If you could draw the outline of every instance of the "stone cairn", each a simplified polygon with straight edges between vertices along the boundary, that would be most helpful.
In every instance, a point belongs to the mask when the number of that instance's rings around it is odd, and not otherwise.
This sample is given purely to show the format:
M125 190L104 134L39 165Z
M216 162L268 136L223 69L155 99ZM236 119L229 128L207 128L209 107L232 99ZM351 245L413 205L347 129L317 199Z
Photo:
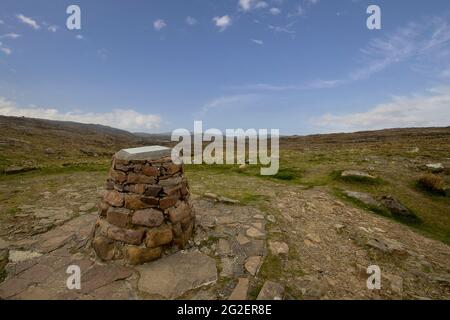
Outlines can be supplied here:
M105 195L99 203L99 217L96 223L92 245L98 257L105 261L119 259L124 259L131 264L142 264L159 258L165 253L174 252L185 247L192 235L195 225L195 215L190 202L188 184L183 174L183 166L174 164L170 158L171 148L157 146L121 150L113 156L112 165L107 182Z

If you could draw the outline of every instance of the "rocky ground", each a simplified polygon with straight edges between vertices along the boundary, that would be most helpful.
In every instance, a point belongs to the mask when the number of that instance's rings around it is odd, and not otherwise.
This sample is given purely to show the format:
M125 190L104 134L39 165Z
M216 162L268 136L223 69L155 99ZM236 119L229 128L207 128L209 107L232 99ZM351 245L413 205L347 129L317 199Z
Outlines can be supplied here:
M4 280L0 285L0 299L213 299L450 299L450 248L443 243L423 237L406 226L340 202L325 188L306 189L266 181L257 188L269 197L267 209L262 210L210 194L192 195L197 218L197 226L195 236L186 250L139 267L125 265L119 262L105 264L95 258L89 242L93 225L97 217L95 204L103 192L103 174L81 172L47 178L45 183L38 177L18 181L12 190L10 183L0 182L0 193L20 197L20 211L3 215L0 227L0 267L6 264L3 272ZM369 290L366 285L367 275L366 270L369 265L378 265L382 273L382 286L380 290ZM69 290L66 285L69 265L79 265L81 273L81 290Z

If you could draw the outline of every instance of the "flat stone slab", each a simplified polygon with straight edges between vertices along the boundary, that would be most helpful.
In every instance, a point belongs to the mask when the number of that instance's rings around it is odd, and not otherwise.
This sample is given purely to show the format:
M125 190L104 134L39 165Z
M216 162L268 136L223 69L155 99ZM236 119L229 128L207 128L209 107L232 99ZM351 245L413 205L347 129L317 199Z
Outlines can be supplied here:
M289 253L289 248L287 244L283 242L275 241L269 241L268 245L271 252L276 255L285 254L285 255Z
M355 170L346 170L341 173L341 177L350 177L363 178L372 179L376 179L376 177L366 172Z
M174 299L181 296L188 291L194 289L216 282L218 277L216 264L215 260L204 254L199 252L185 252L181 251L173 255L166 257L152 263L138 267L137 269L140 274L138 285L139 290L148 294L153 295L161 296L168 299Z
M249 285L249 279L247 278L240 278L238 281L238 283L234 289L228 300L247 300L247 296Z
M160 146L148 146L136 148L124 149L121 150L115 154L115 158L121 160L126 160L130 161L135 160L154 160L159 159L165 157L171 157L171 148Z
M259 269L262 259L262 257L260 256L254 256L248 258L245 264L245 269L253 276L255 276L257 273Z
M369 194L361 192L357 192L345 190L345 191L342 192L347 196L354 199L358 200L367 205L377 207L381 207L380 202L379 202Z
M9 253L9 261L13 263L17 263L22 262L36 258L42 256L42 254L37 252L29 251L25 251L11 250Z
M284 295L284 287L278 283L270 281L266 281L263 286L257 298L257 300L282 300Z

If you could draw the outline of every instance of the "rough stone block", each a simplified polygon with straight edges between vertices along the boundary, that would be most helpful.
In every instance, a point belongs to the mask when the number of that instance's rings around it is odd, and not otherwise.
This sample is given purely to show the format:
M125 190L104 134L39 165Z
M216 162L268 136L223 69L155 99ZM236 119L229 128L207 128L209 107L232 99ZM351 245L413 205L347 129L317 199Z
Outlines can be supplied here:
M168 212L169 218L172 223L175 224L182 221L184 219L190 217L191 210L189 206L184 202L179 202L176 207L169 209Z
M114 190L114 181L113 181L110 179L108 179L106 183L106 187L105 185L106 190Z
M115 170L111 168L109 174L109 175L113 181L114 181L121 184L122 183L124 183L127 179L127 174L121 171Z
M147 176L156 177L159 175L159 169L157 167L148 165L145 165L142 169L143 174Z
M125 229L114 226L110 226L108 229L108 238L115 240L124 242L130 244L136 245L140 245L142 242L144 235L144 230L140 229L139 230Z
M161 225L164 221L164 217L163 213L157 210L153 209L146 209L144 210L139 210L134 213L132 219L132 223L136 225L140 225L150 227L157 227Z
M114 259L118 254L118 249L114 241L103 236L98 236L93 239L92 245L98 257L102 260L106 261Z
M180 198L181 194L180 190L181 188L181 186L176 186L174 187L164 187L163 190L166 195L170 197L179 198Z
M165 170L167 174L172 175L181 171L181 165L177 165L173 163L168 163L164 165Z
M96 235L108 236L108 231L110 224L104 219L101 218L96 221Z
M178 199L175 197L166 197L161 199L160 199L159 203L159 207L164 210L174 206L177 202Z
M125 197L125 207L129 209L135 210L139 210L149 208L156 205L149 204L142 201L143 197L138 195L132 194L127 194Z
M129 192L137 194L144 194L146 190L146 185L144 184L131 184L126 187L126 190Z
M154 197L144 196L142 196L141 199L141 201L150 206L154 207L158 206L159 202L159 199Z
M157 185L146 185L146 191L145 189L144 195L149 196L155 197L158 196L162 189L162 187Z
M161 177L163 178L160 178L159 185L163 187L172 187L180 185L182 182L182 178L180 177L168 177L166 180L165 177Z
M115 191L108 191L105 193L104 200L111 205L117 207L121 207L124 203L124 198L123 194L119 193L120 192L113 190Z
M162 253L162 248L160 247L152 248L148 248L128 246L126 249L126 254L125 252L126 258L127 260L130 264L135 265L146 263L157 259L161 257Z
M131 215L131 211L128 209L124 208L120 208L110 207L107 212L107 221L112 224L119 227L126 227L129 223Z
M150 248L158 247L161 246L166 245L172 242L173 238L173 234L172 229L169 225L164 225L158 228L150 229L147 233L145 241L146 246Z
M156 181L155 177L145 176L147 175L138 174L133 172L128 174L127 181L128 184L152 184L156 183Z
M109 209L109 205L105 202L106 201L100 200L97 205L99 215L103 217L105 217L108 209Z

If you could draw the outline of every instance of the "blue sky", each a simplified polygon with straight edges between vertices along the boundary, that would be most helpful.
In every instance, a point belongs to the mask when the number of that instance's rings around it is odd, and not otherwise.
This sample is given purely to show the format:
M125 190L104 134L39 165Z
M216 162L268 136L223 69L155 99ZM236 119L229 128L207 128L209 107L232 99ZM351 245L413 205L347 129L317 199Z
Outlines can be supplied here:
M40 0L2 0L0 6L0 114L36 117L104 124L132 131L165 132L178 128L193 129L193 120L204 120L204 128L279 128L282 134L299 134L350 131L396 127L450 125L450 4L448 0L415 1L313 0L177 0L129 1L107 0L86 1ZM66 7L75 3L81 7L81 30L67 30L66 25ZM367 30L367 6L375 4L381 8L382 30Z

